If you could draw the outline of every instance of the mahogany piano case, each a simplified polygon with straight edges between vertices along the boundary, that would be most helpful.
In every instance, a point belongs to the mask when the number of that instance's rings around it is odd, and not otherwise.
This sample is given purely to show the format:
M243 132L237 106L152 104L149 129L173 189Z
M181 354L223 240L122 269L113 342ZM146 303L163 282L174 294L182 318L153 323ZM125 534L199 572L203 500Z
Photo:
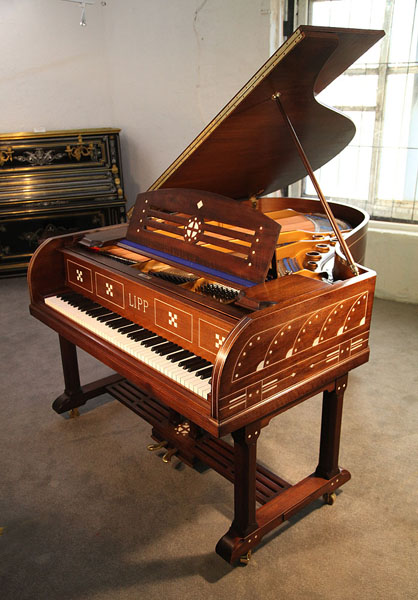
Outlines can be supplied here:
M356 208L335 204L328 205L318 187L319 200L265 196L309 174L340 152L356 132L351 121L340 113L318 103L314 97L382 36L383 32L301 26L145 193L139 194L128 224L52 238L44 243L34 254L28 273L32 314L59 333L66 390L52 404L56 412L75 411L92 397L107 392L150 423L154 442L148 449L162 452L165 463L174 457L192 467L202 461L234 484L234 519L215 549L227 562L247 562L264 535L321 495L329 505L335 501L335 491L351 477L338 463L342 405L349 371L369 360L368 340L376 274L363 266L368 216ZM318 393L324 394L318 457L311 473L297 483L288 482L256 461L257 439L274 417ZM77 345L114 369L115 375L81 386L76 353ZM232 433L233 445L224 439Z

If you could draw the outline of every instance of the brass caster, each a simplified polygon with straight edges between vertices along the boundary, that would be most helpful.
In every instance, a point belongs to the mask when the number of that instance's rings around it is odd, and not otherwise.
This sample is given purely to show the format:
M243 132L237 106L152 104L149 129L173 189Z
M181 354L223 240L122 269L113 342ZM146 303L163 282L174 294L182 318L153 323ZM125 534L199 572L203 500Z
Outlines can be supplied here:
M336 499L336 493L334 492L332 493L326 493L323 495L323 499L325 503L329 505L333 505L335 503Z
M166 447L166 446L168 442L163 440L163 441L160 442L155 444L151 444L147 446L147 450L150 451L156 451Z
M247 565L249 562L251 558L252 555L252 551L251 548L248 552L240 557L240 564Z
M166 463L170 463L171 461L172 456L174 456L177 452L177 448L172 448L168 450L167 451L162 458L163 462Z
M71 418L75 418L80 416L80 414L78 408L74 408L69 411L69 417Z

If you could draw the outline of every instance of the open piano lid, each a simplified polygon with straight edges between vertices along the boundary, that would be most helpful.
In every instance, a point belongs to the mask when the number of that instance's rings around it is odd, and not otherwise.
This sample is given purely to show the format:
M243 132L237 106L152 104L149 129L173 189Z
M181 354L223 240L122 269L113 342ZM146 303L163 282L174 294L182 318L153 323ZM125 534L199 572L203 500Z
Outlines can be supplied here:
M149 189L154 190L161 188L183 188L203 190L238 199L246 199L275 191L306 176L306 172L275 101L271 98L279 91L282 104L293 125L314 170L322 166L339 153L351 140L355 133L355 126L347 117L317 102L314 97L347 68L384 35L383 31L301 26L275 53Z

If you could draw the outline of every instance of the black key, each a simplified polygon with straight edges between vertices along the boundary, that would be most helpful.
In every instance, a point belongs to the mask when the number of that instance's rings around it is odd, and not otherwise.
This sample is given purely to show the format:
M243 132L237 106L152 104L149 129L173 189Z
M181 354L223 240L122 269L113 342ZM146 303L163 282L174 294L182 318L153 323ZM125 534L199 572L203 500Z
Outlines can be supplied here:
M183 367L186 369L190 366L202 360L202 358L194 355L191 358L181 361L178 366Z
M202 359L199 362L189 366L188 368L187 366L187 371L191 372L196 371L208 366L210 363L204 359Z
M147 339L152 337L156 337L156 334L148 330L145 329L138 332L134 332L128 335L128 337L136 341L139 341Z
M205 359L205 364L197 370L200 370L204 368L213 367L213 364L206 360Z
M87 310L89 310L101 308L101 307L102 306L97 303L92 301L87 305L83 305L83 309L81 309L85 312L87 312Z
M190 352L186 350L182 350L184 351L178 352L168 357L169 360L174 363L189 357L189 358L195 356Z
M163 356L170 354L172 354L177 351L179 351L183 348L173 343L169 342L166 343L168 344L163 344L160 346L155 350L156 354Z
M68 299L67 302L68 303L72 306L77 307L81 305L83 305L83 299L81 298L70 298L72 299Z
M90 303L93 304L93 300L90 299L83 296L77 295L76 297L72 298L69 299L68 302L74 305L80 306L83 305Z
M160 349L165 350L166 348L169 350L172 348L176 347L177 345L170 341L166 340L166 342L160 346L159 351Z
M108 320L110 321L104 323L108 326L108 327L116 329L121 326L123 325L124 321L123 317L117 317L119 318Z
M77 301L76 302L78 306L88 306L86 305L94 306L98 306L98 304L92 300L87 298L82 298L81 300Z
M69 292L62 293L62 294L58 296L64 300L71 299L78 297L79 298L83 297L82 294L79 293L72 290L67 291Z
M162 344L162 343L167 341L166 339L160 336L156 336L155 338L151 338L147 340L142 342L143 346L148 348L149 347L151 348L156 345Z
M113 320L121 317L119 315L115 313L108 313L110 314L103 315L98 317L97 320L104 323L110 320Z
M101 316L105 314L109 314L113 312L111 310L104 307L99 307L101 308L96 308L89 310L88 310L86 314L90 316L95 317Z
M119 328L118 331L119 332L127 334L135 331L139 331L143 329L144 328L136 324L133 324L129 326L124 326Z
M211 365L212 366L202 369L204 370L197 371L195 375L203 380L204 379L208 379L211 377L213 370L213 366Z
M141 334L146 332L150 333L145 328L141 328L140 330L132 332L127 335L128 338L135 340L137 340L140 333Z
M76 294L75 292L70 292L62 294L59 296L58 297L67 302L70 299L74 299L77 297L81 297L80 294Z
M136 325L138 327L134 322L126 318L124 318L124 320L125 324L122 324L120 327L120 328L128 326Z
M121 318L113 320L105 324L111 328L117 329L117 328L122 326L125 325L133 324L133 322L128 320L128 319L121 317Z

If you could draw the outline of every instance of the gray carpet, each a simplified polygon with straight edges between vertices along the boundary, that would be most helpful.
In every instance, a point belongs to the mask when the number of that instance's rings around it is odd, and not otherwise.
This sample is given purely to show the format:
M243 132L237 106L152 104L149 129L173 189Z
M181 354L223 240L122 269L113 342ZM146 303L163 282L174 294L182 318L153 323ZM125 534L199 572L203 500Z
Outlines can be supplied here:
M373 325L371 362L351 373L345 403L340 464L352 472L352 480L342 487L334 507L317 502L267 537L247 567L232 568L213 552L217 541L228 529L232 516L232 486L211 470L200 473L177 463L165 465L158 456L146 450L151 427L107 395L90 402L77 420L55 414L49 406L63 388L57 334L29 316L25 279L0 280L1 324L1 380L2 384L0 446L1 487L0 494L0 599L5 600L84 600L205 598L276 599L415 599L418 595L418 307L376 300ZM316 466L320 416L320 398L315 398L276 418L261 434L258 457L279 474L295 482L311 472ZM107 368L80 352L81 379L85 383L107 373Z

